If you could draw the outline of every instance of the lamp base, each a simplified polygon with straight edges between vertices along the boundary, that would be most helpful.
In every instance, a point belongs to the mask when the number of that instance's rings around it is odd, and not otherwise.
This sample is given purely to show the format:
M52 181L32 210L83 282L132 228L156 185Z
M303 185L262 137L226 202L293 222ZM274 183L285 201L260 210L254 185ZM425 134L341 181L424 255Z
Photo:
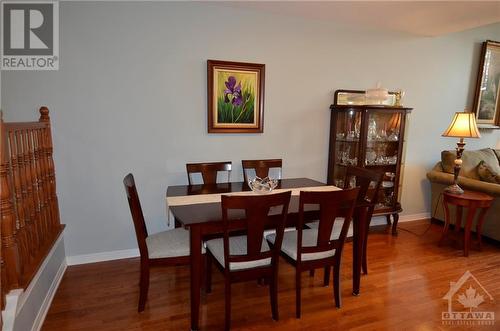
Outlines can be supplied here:
M454 184L449 186L444 189L446 192L454 194L463 194L464 192L464 191L458 184Z

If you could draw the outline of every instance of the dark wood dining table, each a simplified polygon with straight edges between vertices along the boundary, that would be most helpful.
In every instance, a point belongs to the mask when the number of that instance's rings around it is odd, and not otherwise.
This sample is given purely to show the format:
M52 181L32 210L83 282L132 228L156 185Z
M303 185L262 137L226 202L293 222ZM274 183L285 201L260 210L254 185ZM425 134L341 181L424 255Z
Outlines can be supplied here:
M178 223L190 231L190 278L191 330L199 330L199 317L203 267L202 248L202 243L204 239L223 234L223 226L220 202L210 202L208 203L200 203L170 206L169 208ZM219 194L249 191L251 190L245 182L231 182L227 183L192 185L168 186L166 198L205 194ZM367 225L354 219L353 224L353 295L359 295L360 285L363 240ZM326 184L307 178L280 179L277 189L292 189L325 186ZM297 222L299 201L298 196L292 194L287 221L287 226L294 226ZM318 219L317 211L310 210L305 213L306 218L312 220ZM242 227L244 223L232 222L235 228Z

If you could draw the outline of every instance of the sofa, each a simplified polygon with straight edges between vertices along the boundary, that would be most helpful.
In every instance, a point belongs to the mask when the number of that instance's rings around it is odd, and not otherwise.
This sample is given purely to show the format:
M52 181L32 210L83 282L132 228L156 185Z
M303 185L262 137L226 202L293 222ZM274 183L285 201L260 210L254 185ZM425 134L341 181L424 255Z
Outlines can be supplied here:
M500 175L500 150L486 148L479 150L464 150L462 157L463 162L458 179L458 183L462 189L483 192L493 196L494 200L486 215L482 231L482 235L500 242L500 184L488 182L481 180L478 170L478 165L483 161L492 170ZM437 163L431 171L427 173L427 177L431 183L432 207L431 214L433 219L444 221L444 214L442 193L444 188L452 184L454 176L453 173L454 162L456 155L456 151L443 151L441 155L441 162ZM450 208L452 224L454 223L455 217L455 208ZM476 220L473 225L473 230L475 230Z

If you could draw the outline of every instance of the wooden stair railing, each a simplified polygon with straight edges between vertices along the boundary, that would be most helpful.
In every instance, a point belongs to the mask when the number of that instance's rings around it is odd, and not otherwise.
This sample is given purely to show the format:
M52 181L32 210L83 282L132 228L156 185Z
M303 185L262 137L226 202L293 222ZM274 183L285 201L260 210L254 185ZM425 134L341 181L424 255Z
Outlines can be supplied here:
M38 270L41 264L64 228L60 223L58 203L56 192L56 185L54 164L52 156L53 151L49 111L47 107L41 107L39 122L5 122L0 118L0 139L1 143L0 156L0 224L1 290L2 310L4 306L5 294L16 288L26 288Z

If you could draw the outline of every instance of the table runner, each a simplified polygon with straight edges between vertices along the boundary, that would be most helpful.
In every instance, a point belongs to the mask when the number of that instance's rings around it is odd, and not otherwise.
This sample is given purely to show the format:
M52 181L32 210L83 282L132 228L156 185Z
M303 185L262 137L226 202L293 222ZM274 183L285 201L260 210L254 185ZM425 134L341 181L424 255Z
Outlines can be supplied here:
M263 195L252 191L243 191L241 192L218 193L208 194L191 195L181 196L174 196L166 198L167 208L175 206L196 204L207 203L216 203L221 201L221 195ZM331 185L329 186L323 186L307 187L288 189L277 189L273 190L271 194L279 193L288 191L292 191L292 195L297 196L300 194L300 191L333 191L340 190L340 188Z

